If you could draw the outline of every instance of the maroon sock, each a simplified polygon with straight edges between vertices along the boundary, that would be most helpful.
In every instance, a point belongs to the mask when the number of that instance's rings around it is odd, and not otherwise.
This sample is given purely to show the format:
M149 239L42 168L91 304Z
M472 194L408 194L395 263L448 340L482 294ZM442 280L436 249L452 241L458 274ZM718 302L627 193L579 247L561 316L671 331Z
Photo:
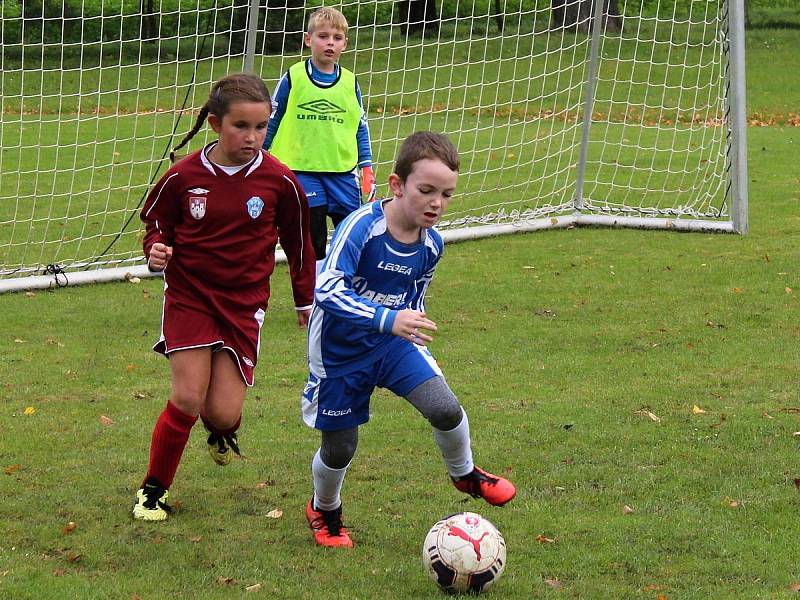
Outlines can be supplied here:
M155 425L152 435L148 473L146 479L155 478L164 488L170 488L184 449L188 441L191 430L197 420L197 416L191 416L184 413L169 401L158 419Z

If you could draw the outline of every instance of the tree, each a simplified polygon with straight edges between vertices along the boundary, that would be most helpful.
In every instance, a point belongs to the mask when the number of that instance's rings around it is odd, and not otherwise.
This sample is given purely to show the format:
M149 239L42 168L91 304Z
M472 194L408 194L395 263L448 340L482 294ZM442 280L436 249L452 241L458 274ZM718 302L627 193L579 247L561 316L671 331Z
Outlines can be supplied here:
M572 29L576 31L588 32L592 26L594 6L594 0L551 0L551 29ZM604 0L603 27L605 31L619 32L622 28L623 17L618 7L618 0Z
M440 24L440 20L436 10L436 4L435 0L402 0L397 3L399 11L399 20L404 36L420 34L424 36L438 36Z
M142 18L141 35L143 40L153 40L157 38L159 34L158 27L158 20L154 6L154 0L141 0L141 20Z
M265 20L262 28L265 32L264 48L266 52L279 54L285 50L295 51L301 49L303 37L301 32L305 31L304 12L304 0L267 0L267 11L261 11Z

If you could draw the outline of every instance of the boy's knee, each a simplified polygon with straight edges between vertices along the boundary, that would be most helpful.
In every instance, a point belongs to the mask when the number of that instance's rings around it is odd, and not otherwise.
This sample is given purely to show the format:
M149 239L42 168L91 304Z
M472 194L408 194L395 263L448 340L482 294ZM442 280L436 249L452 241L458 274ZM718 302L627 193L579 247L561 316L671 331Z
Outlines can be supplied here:
M356 451L358 440L358 429L355 427L350 429L328 432L323 431L321 437L320 456L325 465L332 469L341 469L347 467L351 461Z
M461 422L463 415L462 408L456 397L442 376L436 376L421 384L410 393L407 398L423 415L433 427L442 431L448 431L458 426Z

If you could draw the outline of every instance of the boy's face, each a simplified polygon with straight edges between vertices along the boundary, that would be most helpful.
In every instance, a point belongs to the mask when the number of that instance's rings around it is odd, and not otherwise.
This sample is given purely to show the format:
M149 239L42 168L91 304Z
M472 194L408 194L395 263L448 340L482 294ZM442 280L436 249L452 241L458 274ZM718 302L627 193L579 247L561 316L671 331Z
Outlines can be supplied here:
M311 49L312 60L317 68L325 72L332 72L334 66L338 61L347 44L347 38L343 31L329 25L323 24L315 29L313 33L309 34L304 34L304 44Z
M450 200L455 191L458 176L458 172L453 170L440 160L434 159L423 159L415 163L411 172L404 183L396 173L389 176L389 185L394 195L393 202L396 202L405 225L410 227L429 228L435 225L446 211Z

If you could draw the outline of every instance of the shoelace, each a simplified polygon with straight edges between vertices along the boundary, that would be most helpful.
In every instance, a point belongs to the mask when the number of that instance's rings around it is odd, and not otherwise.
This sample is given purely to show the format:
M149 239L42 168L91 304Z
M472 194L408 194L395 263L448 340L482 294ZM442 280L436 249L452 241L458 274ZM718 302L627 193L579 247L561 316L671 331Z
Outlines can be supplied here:
M218 452L223 455L226 451L228 446L233 450L236 455L241 456L240 450L238 444L238 439L235 433L224 434L210 433L208 441L208 445L216 444L218 447Z
M158 506L170 514L173 510L171 506L160 500L166 490L156 486L148 486L150 485L144 487L143 494L146 498L142 505L149 510L153 510Z
M310 522L310 527L314 530L320 529L324 526L327 527L329 535L335 537L339 536L341 534L341 530L344 526L341 517L341 511L316 511L321 515Z
M482 498L483 496L481 492L481 482L485 482L491 485L496 485L498 482L498 478L490 477L479 471L476 471L471 474L467 480L468 482L468 494L475 498Z

